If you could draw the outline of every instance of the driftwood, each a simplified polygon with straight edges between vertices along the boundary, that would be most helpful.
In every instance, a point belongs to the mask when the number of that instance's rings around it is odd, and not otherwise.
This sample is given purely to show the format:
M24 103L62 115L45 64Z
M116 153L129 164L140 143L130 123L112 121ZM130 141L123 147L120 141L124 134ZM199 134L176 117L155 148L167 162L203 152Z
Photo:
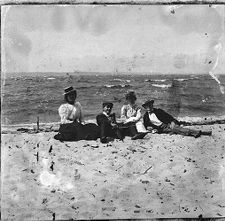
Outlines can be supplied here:
M206 125L221 124L225 124L225 119L221 119L219 120L210 120L200 121L192 122L180 121L181 124L185 126L189 126L200 125Z

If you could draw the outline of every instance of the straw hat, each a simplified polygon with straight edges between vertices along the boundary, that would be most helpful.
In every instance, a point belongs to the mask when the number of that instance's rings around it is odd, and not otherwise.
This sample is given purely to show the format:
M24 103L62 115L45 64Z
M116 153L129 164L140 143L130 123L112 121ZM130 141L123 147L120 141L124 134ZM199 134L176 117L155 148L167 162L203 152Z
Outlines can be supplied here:
M64 94L62 95L67 95L71 93L75 93L76 95L76 90L71 86L65 89L64 90Z

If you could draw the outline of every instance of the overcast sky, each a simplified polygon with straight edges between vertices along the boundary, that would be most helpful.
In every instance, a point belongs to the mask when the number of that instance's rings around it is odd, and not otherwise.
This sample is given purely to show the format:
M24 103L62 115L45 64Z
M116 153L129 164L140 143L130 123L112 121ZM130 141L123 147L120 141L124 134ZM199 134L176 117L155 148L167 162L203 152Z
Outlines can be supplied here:
M207 73L214 68L215 73L222 74L225 69L225 33L224 23L225 5L210 7L206 5L187 5L179 7L169 6L89 6L82 5L62 6L47 5L37 6L20 5L18 6L2 6L2 71L7 72L70 72L77 71L110 72L139 72L184 73ZM219 54L218 66L215 67L217 56Z

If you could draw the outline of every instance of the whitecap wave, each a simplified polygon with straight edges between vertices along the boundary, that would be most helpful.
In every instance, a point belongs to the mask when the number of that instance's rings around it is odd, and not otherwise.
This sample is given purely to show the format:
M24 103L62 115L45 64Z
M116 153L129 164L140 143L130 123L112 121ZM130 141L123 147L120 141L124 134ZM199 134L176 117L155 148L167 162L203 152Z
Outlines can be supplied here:
M164 82L168 80L166 79L156 79L151 81L160 82Z
M132 85L126 84L112 85L107 84L105 85L104 86L104 87L109 88L124 88L129 87Z
M117 78L116 78L112 80L114 80L114 81L127 82L128 83L132 81L130 80L123 79Z
M145 79L145 82L163 82L167 81L167 79Z
M176 80L182 82L182 81L186 81L196 79L199 77L195 78L197 77L192 77L190 78L178 78L173 80Z
M181 82L183 81L190 80L188 79L179 78L177 79L173 79Z
M162 88L168 88L172 86L169 84L152 84L152 86Z
M117 81L123 82L122 81L124 80L117 78L116 78L112 80Z

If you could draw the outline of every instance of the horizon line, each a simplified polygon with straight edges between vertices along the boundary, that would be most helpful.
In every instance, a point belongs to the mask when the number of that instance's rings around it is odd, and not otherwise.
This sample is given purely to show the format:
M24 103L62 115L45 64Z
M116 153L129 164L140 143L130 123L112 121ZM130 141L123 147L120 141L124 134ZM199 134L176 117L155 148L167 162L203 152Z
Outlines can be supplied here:
M194 72L187 73L165 72L167 73L159 72L128 72L120 71L122 72L116 71L118 72L113 71L111 72L93 71L67 71L59 72L51 71L45 72L41 71L25 72L7 72L1 71L1 74L7 75L10 74L73 74L71 75L79 74L77 75L82 74L90 75L94 74L101 75L122 75L165 75L196 75L210 75L210 73L202 72L198 73ZM225 75L225 73L217 73L214 75Z

